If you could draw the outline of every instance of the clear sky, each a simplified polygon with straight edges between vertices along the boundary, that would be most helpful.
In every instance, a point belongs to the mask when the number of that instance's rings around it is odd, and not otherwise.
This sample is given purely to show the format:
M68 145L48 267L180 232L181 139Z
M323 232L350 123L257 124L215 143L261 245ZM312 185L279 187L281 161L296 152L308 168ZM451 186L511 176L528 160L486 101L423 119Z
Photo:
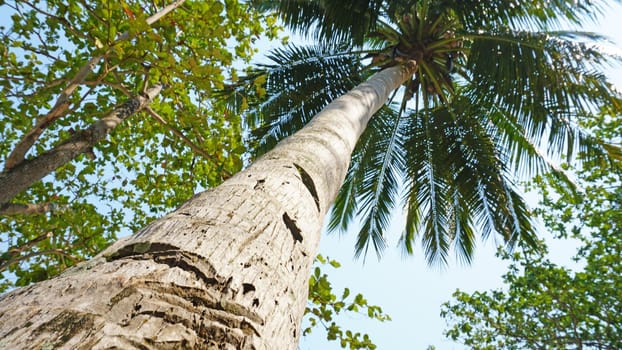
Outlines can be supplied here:
M394 221L395 225L389 231L389 244L382 259L378 261L373 253L369 255L365 263L353 260L353 255L356 230L341 236L337 235L324 236L321 246L321 254L334 258L342 263L342 268L335 270L327 267L326 271L338 295L344 287L349 287L353 292L362 292L371 304L379 305L392 317L392 321L383 323L368 321L362 316L340 318L339 322L343 327L369 334L380 350L426 349L428 345L435 345L438 350L455 349L465 349L462 345L445 340L442 333L445 328L445 322L440 316L440 305L451 299L451 294L457 289L470 292L477 290L485 290L502 287L501 276L506 270L506 264L494 256L495 248L492 241L480 244L472 265L468 267L461 266L454 261L444 270L427 267L420 248L413 257L403 257L400 248L395 248L403 220L397 216ZM598 23L587 23L583 30L595 32L606 35L616 42L611 47L622 51L622 5L616 4L610 7ZM338 343L328 343L321 331L302 340L299 349L304 350L326 350L341 349ZM575 251L573 242L549 241L553 260L561 263L568 262ZM622 68L618 66L607 71L610 80L622 87ZM530 205L536 205L535 201L532 197Z

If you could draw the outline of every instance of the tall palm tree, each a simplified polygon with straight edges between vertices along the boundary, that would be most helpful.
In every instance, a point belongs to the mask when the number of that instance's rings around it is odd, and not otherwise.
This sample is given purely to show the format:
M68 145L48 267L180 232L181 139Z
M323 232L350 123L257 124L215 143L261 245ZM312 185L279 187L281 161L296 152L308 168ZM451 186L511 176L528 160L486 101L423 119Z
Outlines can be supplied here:
M353 150L363 132L378 132L370 144L359 143L359 163L372 165L353 167L377 171L374 164L387 164L384 173L389 175L401 161L411 170L417 162L426 164L424 175L412 170L406 180L414 182L426 174L435 182L427 188L432 194L410 190L407 198L430 198L451 204L464 202L476 207L501 202L511 210L522 209L512 189L506 185L500 187L505 195L494 192L484 184L502 176L484 167L488 164L503 168L494 146L479 152L479 145L490 143L506 134L495 131L503 126L517 134L526 128L508 106L498 102L501 112L481 114L481 121L455 117L463 110L470 111L473 99L492 99L483 87L454 96L452 90L453 78L432 59L413 59L410 46L392 45L401 51L378 64L386 67L329 104L304 127L220 186L197 195L175 211L149 225L134 235L116 243L90 262L78 265L57 278L11 292L0 297L0 338L6 348L91 348L296 349L305 304L309 269L317 250L323 218L334 201L346 175ZM424 106L408 120L405 107L396 111L383 107L393 92L405 82L416 93L423 95ZM508 241L516 240L517 227L528 227L522 216L511 214L507 217L492 213L490 227L509 228ZM585 91L582 80L573 82L578 95L585 96L587 102L617 101L609 89L599 92ZM356 195L355 203L392 203L377 197L398 185L396 180L393 185ZM396 145L409 146L417 135L446 143L421 145L422 153L400 154ZM367 171L350 171L348 183L355 188L374 181L374 177ZM422 17L425 28L430 22L418 5L396 17L406 23ZM537 159L520 137L516 141L499 141L501 145L518 148L517 155ZM391 163L364 154L383 143L389 144ZM450 47L448 52L469 52L453 44L467 41L449 33L443 39ZM447 164L429 161L437 147L457 147L444 149ZM462 227L469 221L464 211L454 206L451 212ZM449 187L443 181L459 182L448 173L458 176L463 184L447 195ZM453 86L453 91L469 90L469 79L478 80L465 74L463 86ZM462 124L483 129L475 134L459 128ZM533 15L534 21L553 16L547 12ZM392 32L386 27L374 24L387 38ZM432 55L437 61L448 57L433 49ZM528 104L508 105L522 113ZM470 67L467 59L456 55L462 67ZM455 161L452 152L465 154L462 162ZM603 153L601 148L588 142L588 149ZM448 210L433 202L430 210ZM427 75L427 65L440 75ZM590 88L606 86L598 79ZM429 222L431 226L444 223L436 218ZM470 183L479 186L477 191L466 188ZM379 184L391 175L376 177ZM377 126L365 131L368 121ZM456 3L454 10L460 13L461 5ZM373 114L382 108L381 114L371 119ZM466 16L451 15L457 21ZM405 123L409 129L398 129ZM479 72L474 67L466 72Z
M407 252L412 254L414 241L420 236L429 262L446 262L450 247L455 247L457 257L467 262L471 260L478 231L485 238L495 234L510 248L518 244L536 245L534 228L530 222L528 209L515 187L516 176L551 171L572 186L564 172L554 165L562 157L570 159L579 152L587 152L593 157L619 156L618 150L598 140L579 128L577 120L606 104L621 110L620 97L599 70L611 59L597 50L593 43L603 38L592 33L560 30L561 24L578 23L581 18L593 16L601 9L602 3L565 1L541 2L424 0L415 1L352 0L339 2L297 1L256 1L257 5L277 10L287 26L322 42L308 47L291 46L276 50L268 57L272 62L250 75L251 80L260 77L266 81L267 98L248 112L260 153L300 128L328 102L362 81L372 73L409 61L415 62L417 68L402 82L404 89L376 114L355 149L345 182L336 200L329 224L331 230L346 229L356 215L362 220L356 247L356 254L366 252L371 244L379 254L385 246L385 232L393 208L402 206L407 217L400 242Z

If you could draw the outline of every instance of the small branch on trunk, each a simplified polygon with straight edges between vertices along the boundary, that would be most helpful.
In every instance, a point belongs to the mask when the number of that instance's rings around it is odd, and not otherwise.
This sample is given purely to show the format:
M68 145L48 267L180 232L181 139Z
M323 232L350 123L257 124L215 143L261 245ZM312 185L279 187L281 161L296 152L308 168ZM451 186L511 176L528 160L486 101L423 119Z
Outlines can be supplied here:
M38 243L52 237L53 233L51 232L47 232L43 234L38 236L31 240L21 245L17 246L12 246L7 249L7 252L13 255L21 253L28 249L29 249Z
M73 256L61 249L49 249L45 250L39 251L23 255L18 255L12 256L8 259L4 259L0 260L0 272L4 271L10 266L14 264L37 256L48 255L58 255L66 258L70 260L74 264L79 263L82 259Z
M0 216L28 215L33 215L44 214L50 212L55 212L65 210L67 206L55 204L56 203L47 202L45 203L6 203L0 206Z

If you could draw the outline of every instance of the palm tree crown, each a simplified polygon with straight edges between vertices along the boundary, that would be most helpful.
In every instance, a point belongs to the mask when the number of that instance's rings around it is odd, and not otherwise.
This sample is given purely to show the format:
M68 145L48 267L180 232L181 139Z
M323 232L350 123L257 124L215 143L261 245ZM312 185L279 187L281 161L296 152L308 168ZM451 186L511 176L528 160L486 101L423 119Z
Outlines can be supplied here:
M383 249L391 210L402 205L407 220L400 240L405 250L412 254L414 241L420 236L429 263L445 262L452 246L463 261L471 261L477 231L485 238L495 234L510 248L518 244L536 245L536 240L528 208L515 185L516 176L551 171L571 186L572 181L548 159L571 158L579 152L603 161L620 156L619 149L598 140L578 126L578 120L605 105L619 113L622 108L622 99L600 71L612 58L595 49L594 42L603 38L591 33L559 30L563 24L577 24L583 19L594 16L602 6L594 1L510 1L443 0L403 1L360 0L330 1L314 0L254 1L259 6L279 11L285 24L295 31L307 33L322 43L305 47L290 46L273 51L269 58L273 63L261 66L231 88L233 92L245 89L244 94L232 94L237 106L241 105L240 96L261 95L256 105L247 111L249 126L256 128L254 140L259 153L300 128L330 101L358 84L375 71L410 60L415 60L419 69L371 120L355 150L347 177L334 205L329 224L330 229L345 229L358 214L362 221L356 248L357 254L366 252L371 243L378 253Z

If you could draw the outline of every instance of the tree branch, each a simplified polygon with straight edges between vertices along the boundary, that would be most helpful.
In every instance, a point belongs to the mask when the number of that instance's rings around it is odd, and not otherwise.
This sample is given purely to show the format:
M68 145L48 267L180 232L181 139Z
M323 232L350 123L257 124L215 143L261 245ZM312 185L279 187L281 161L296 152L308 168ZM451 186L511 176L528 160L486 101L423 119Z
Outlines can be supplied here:
M158 114L150 107L146 107L145 110L158 122L165 127L175 135L177 136L185 143L196 153L202 156L214 164L218 166L218 162L213 155L210 154L194 143L188 138L180 131L172 126L168 123ZM226 170L222 170L225 176L230 177L233 175Z
M71 95L84 80L87 76L94 68L103 56L100 55L93 58L84 66L80 69L74 78L70 81L68 86L62 91L55 104L48 113L39 117L33 129L25 135L19 143L15 147L5 162L5 170L8 170L23 162L25 155L42 133L52 122L65 115L70 104L69 99Z
M53 212L65 209L65 206L60 206L54 203L48 202L44 203L28 203L24 204L20 203L6 203L0 206L0 216L28 215L33 215L44 214L48 212Z
M5 163L5 171L15 167L24 161L26 154L46 128L52 123L67 113L70 103L70 97L73 93L84 81L88 75L92 72L99 62L105 55L105 53L94 57L89 60L87 64L82 67L68 85L61 93L51 110L46 114L39 117L35 125L22 139L15 147L8 157ZM151 25L183 4L186 0L177 0L157 13L147 18L146 22ZM130 37L129 30L120 35L116 41L111 46Z
M44 255L57 255L65 257L72 261L74 264L82 260L69 254L61 249L49 249L45 250L34 252L24 255L12 256L8 259L4 259L0 260L0 272L6 270L9 266L14 264L28 259L34 257Z
M72 160L81 154L91 152L93 146L106 137L109 132L129 117L144 109L162 90L162 85L158 84L148 90L146 95L136 97L128 100L121 105L115 108L109 113L86 129L75 133L67 140L50 150L32 159L23 161L15 167L0 174L0 205L7 203L16 195L59 167Z
M23 244L22 245L9 247L7 250L7 252L13 255L21 253L28 249L29 249L38 243L52 237L52 232L47 232L43 234L42 234Z

